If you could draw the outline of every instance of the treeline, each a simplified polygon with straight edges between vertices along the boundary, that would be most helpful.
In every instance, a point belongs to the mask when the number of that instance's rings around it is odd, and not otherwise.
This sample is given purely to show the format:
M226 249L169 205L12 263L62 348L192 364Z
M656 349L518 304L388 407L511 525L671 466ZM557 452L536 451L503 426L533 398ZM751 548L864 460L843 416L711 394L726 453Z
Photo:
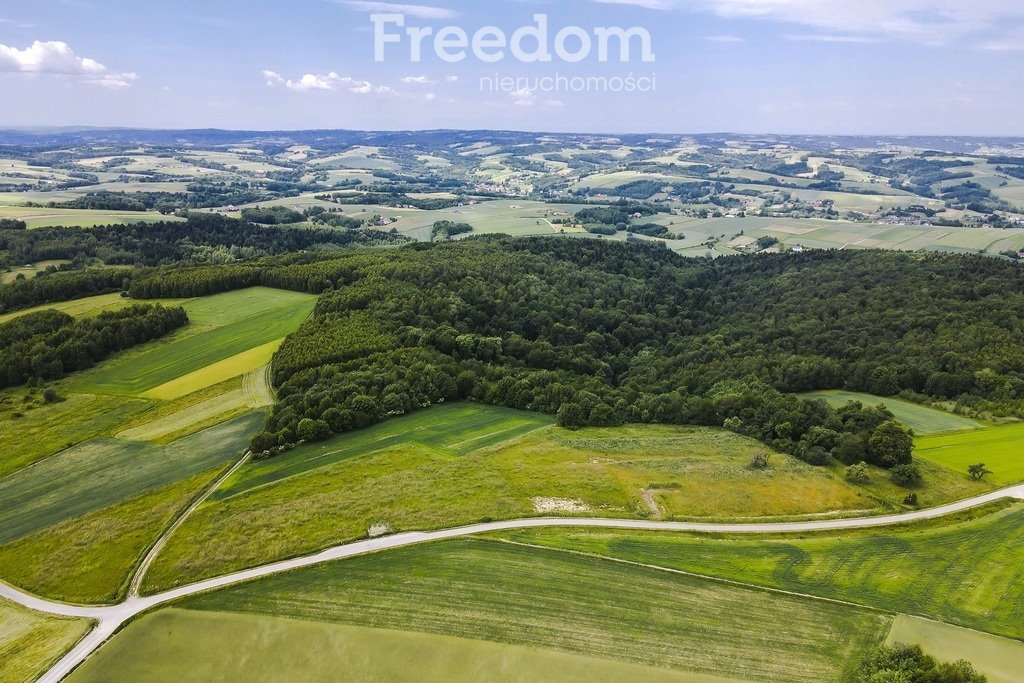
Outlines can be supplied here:
M177 263L223 263L330 246L394 244L404 241L401 237L373 231L345 233L327 229L296 229L260 226L250 222L232 219L218 214L189 213L186 221L103 226L89 229L44 228L28 231L0 231L0 251L7 251L7 263L28 263L41 260L95 258L109 265L142 265L149 266Z
M432 227L431 238L436 240L439 236L444 239L449 239L454 236L473 232L473 226L464 222L455 222L447 220L441 220L434 223Z
M72 372L88 368L116 352L160 337L187 324L188 318L183 308L168 308L158 305L143 305L102 313L95 317L77 319L56 310L46 310L21 316L0 326L0 387L16 386L37 380L54 380Z

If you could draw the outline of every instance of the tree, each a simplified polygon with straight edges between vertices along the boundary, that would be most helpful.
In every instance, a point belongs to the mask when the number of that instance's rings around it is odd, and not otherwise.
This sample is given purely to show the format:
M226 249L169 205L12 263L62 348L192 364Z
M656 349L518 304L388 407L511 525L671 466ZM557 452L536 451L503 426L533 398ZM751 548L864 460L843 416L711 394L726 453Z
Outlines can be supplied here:
M862 462L850 466L846 469L845 476L846 480L858 484L867 484L870 480L870 473L868 465L866 462Z
M968 472L971 478L975 480L980 481L984 479L984 477L992 473L986 466L984 463L979 463L968 466Z
M911 464L914 446L912 433L894 421L888 421L876 428L868 441L869 453L874 463L888 469L901 465Z
M923 481L923 476L919 465L914 462L895 466L890 471L890 475L893 482L900 486L907 487L915 486L919 484Z
M298 424L296 431L297 437L301 440L310 442L322 440L328 438L331 434L331 429L329 424L323 420L315 420L308 418L304 418Z
M562 405L558 412L558 422L559 426L569 429L578 429L586 425L586 418L581 404L569 402Z

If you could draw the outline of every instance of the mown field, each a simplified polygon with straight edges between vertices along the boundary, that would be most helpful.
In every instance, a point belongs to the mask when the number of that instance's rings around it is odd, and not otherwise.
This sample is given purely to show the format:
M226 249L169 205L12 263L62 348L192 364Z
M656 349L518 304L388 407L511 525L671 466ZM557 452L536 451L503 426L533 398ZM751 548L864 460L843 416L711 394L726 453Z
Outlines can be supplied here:
M987 477L989 481L1003 485L1008 485L1024 481L1024 450L1021 445L1024 441L1024 422L975 432L931 436L918 439L916 456L931 461L956 471L966 473L971 464L984 463L993 473Z
M6 322L17 317L30 313L48 309L59 310L75 317L96 315L102 312L112 310L119 310L128 306L138 304L138 301L122 297L119 292L68 301L53 303L0 315L0 323ZM160 303L166 306L175 306L184 304L184 300L154 300L145 303Z
M305 621L413 631L547 649L624 662L751 681L823 682L841 680L855 660L886 637L892 618L876 612L558 552L477 540L459 540L367 556L295 572L185 600L180 606L191 609L296 618Z
M90 622L86 620L60 618L40 614L0 600L0 681L7 683L32 683L80 639L86 634L90 627Z
M884 398L868 394L844 391L822 391L802 394L801 397L810 400L824 400L834 407L841 407L850 402L859 402L867 406L885 405L899 421L919 435L937 434L941 433L982 429L983 425L973 420L955 414L890 397Z
M73 683L107 682L113 670L126 680L162 683L188 681L240 680L259 682L338 679L386 683L411 682L486 681L497 683L532 680L571 680L613 683L634 679L656 683L730 683L727 679L539 649L424 633L414 633L247 614L170 609L146 616L116 638L68 679Z
M954 626L931 620L899 615L894 620L886 644L890 646L899 643L919 644L928 653L940 661L947 661L963 659L972 662L977 670L988 677L988 683L1019 683L1024 677L1024 643Z
M144 395L151 398L164 399L176 398L240 375L267 364L276 344L301 324L312 310L316 298L296 293L258 288L190 301L185 307L193 324L200 328L210 327L197 334L184 335L154 343L151 350L109 363L96 372L87 373L69 388L76 392L133 396ZM218 363L224 366L207 370Z
M167 445L161 445L112 439L98 439L83 443L0 480L0 544L13 541L55 524L128 500L136 495L162 487L238 459L249 441L262 426L266 414L255 412Z
M499 537L523 543L556 547L824 597L855 602L885 610L926 617L1016 639L1024 639L1024 605L1019 588L1024 584L1024 505L1018 504L970 521L883 531L868 530L840 535L815 535L769 539L695 537L679 534L585 530L544 530L503 533Z

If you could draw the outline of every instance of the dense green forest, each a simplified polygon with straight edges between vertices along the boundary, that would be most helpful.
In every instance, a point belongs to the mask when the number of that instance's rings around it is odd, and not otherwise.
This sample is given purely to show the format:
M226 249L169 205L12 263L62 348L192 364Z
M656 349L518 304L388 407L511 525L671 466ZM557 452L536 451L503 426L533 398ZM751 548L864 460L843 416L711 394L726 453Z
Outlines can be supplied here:
M813 462L866 460L891 467L907 460L884 412L853 409L836 410L792 396L794 392L841 387L889 396L900 393L953 400L1004 414L1024 414L1024 275L1015 264L984 257L880 252L813 252L695 262L650 245L549 238L482 237L462 241L332 256L287 257L259 264L162 272L132 281L133 296L186 296L260 284L323 293L313 317L286 341L273 363L281 400L256 446L260 452L364 425L440 401L462 398L555 414L565 426L650 422L725 425Z
M160 305L139 305L116 311L104 312L95 317L76 319L60 311L48 310L27 314L0 325L0 387L16 386L35 380L53 380L75 371L85 369L116 352L160 337L188 323L187 313L181 307L167 308Z

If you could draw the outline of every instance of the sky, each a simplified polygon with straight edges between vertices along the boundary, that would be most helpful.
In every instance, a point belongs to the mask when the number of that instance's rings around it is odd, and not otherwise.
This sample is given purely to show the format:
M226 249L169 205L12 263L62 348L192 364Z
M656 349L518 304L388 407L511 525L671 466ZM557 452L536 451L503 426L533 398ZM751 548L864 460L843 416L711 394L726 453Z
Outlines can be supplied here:
M93 126L270 130L324 128L376 130L458 128L594 133L696 133L703 132L913 135L1024 135L1024 2L1020 0L428 0L392 3L366 0L0 0L0 127ZM615 28L629 33L624 55Z

